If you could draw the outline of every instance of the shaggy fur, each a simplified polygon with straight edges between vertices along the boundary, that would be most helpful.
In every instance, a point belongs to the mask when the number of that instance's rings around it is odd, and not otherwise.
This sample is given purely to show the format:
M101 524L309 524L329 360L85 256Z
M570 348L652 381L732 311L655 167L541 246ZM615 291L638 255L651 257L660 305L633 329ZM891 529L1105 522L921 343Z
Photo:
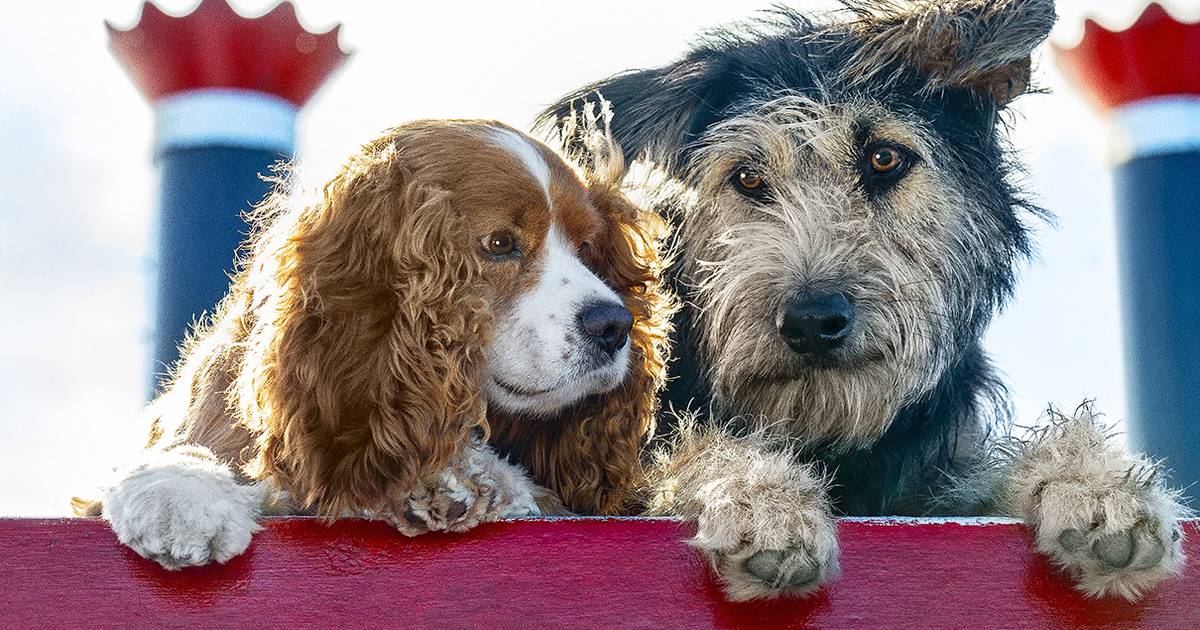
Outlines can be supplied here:
M648 482L653 491L647 499L647 514L674 515L695 523L698 533L688 542L705 553L730 599L738 602L760 596L764 589L802 594L816 590L822 582L838 574L836 524L828 515L831 509L825 479L812 463L797 465L799 451L776 433L763 427L737 440L730 440L723 429L699 424L693 416L683 416L676 435L655 451ZM764 582L739 579L744 572L769 576ZM713 476L718 469L727 473Z
M146 461L123 468L102 502L76 501L79 513L107 516L126 543L170 566L225 559L247 545L258 512L233 521L220 514L241 509L252 492L269 493L272 513L316 513L326 517L366 513L390 520L407 533L436 529L461 529L482 519L539 512L617 513L628 510L630 494L643 475L638 455L653 427L659 386L663 383L669 302L659 286L658 221L628 202L615 186L622 168L618 151L607 151L613 162L579 174L546 147L497 122L429 121L398 126L362 148L309 204L282 186L258 210L260 229L248 245L246 262L214 317L187 342L169 388L147 408L152 427ZM489 356L489 343L540 276L572 283L541 268L552 231L580 257L576 272L590 275L597 296L611 295L634 315L628 343L613 356L618 381L551 413L491 405L481 385L512 358ZM481 248L481 239L499 226L517 230L521 255L495 260ZM148 478L171 469L216 471L206 483ZM140 507L157 515L122 518L134 510L125 504L157 489L172 496ZM570 320L563 361L592 348L580 348ZM551 304L549 319L572 317L577 304ZM187 539L178 551L157 553L174 531ZM226 520L239 528L228 545L221 543ZM214 552L201 559L190 548L212 541ZM608 137L592 127L593 146Z
M1124 452L1089 402L1080 406L1071 417L1050 409L1046 423L1024 440L1014 440L1000 444L998 463L989 476L998 486L990 495L998 500L999 510L1024 519L1035 530L1037 548L1074 577L1082 591L1095 597L1113 593L1135 601L1164 579L1179 573L1183 567L1182 530L1177 521L1192 514L1180 504L1181 492L1164 489L1159 479L1162 465L1138 455Z
M1008 433L1009 405L980 342L989 321L1012 293L1016 266L1030 251L1026 222L1042 213L1023 198L1013 181L1018 164L1006 146L1004 108L1028 88L1031 51L1048 33L1056 17L1051 0L921 0L906 2L853 0L835 17L818 20L781 8L765 21L713 31L682 59L664 67L625 73L580 89L545 112L545 126L598 94L613 103L613 134L623 151L652 171L645 182L628 182L675 226L677 262L668 273L685 306L677 320L668 401L677 409L699 409L727 431L702 431L685 422L675 456L660 459L655 510L680 514L705 525L697 544L708 553L734 599L810 592L834 567L825 528L811 525L836 513L858 515L1017 513L1028 516L1042 551L1060 559L1087 551L1055 550L1062 523L1091 523L1093 504L1056 494L1038 510L1055 518L1036 518L1027 507L1037 486L1016 482L1038 474L1022 461L1070 471L1057 483L1081 496L1112 483L1109 473L1140 462L1104 441L1078 442L1075 431L1052 431L1019 448L1023 456L992 461L991 438ZM1122 564L1107 551L1087 561L1063 561L1085 593L1134 596L1178 569L1177 556L1138 551L1139 561ZM801 352L785 341L782 324L791 304L810 295L837 295L850 305L853 319L839 345L821 353ZM1178 547L1166 539L1180 508L1158 478L1146 484L1134 476L1124 480L1128 508L1147 517L1153 539L1145 549ZM995 496L969 498L958 479L995 470L1012 483L990 485ZM881 146L897 152L902 166L884 174L871 161ZM760 483L761 496L747 497L747 479L762 479L765 471L791 491ZM789 449L763 451L762 435L787 437ZM1134 525L1118 520L1094 535L1117 534ZM705 546L703 540L741 540L745 547ZM760 185L749 191L738 184L747 172Z

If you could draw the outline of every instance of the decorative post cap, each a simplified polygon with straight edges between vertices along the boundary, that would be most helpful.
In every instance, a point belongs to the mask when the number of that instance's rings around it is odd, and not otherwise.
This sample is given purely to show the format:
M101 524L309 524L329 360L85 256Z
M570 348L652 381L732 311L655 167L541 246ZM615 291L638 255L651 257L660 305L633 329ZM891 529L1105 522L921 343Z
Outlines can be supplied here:
M338 44L340 23L323 33L310 32L300 24L293 3L283 1L259 18L246 18L236 13L225 0L202 0L193 12L181 17L168 15L152 2L144 2L139 22L127 30L121 30L106 21L112 52L148 99L155 102L178 92L207 88L222 88L252 90L276 96L302 107L330 74L349 57Z
M1200 23L1185 23L1176 19L1159 3L1151 3L1128 29L1112 31L1091 19L1086 20L1082 41L1073 48L1055 47L1056 59L1063 72L1101 110L1113 119L1113 149L1118 163L1142 156L1194 150L1200 146Z
M299 23L294 6L285 0L257 19L239 16L225 0L202 0L195 10L182 17L171 17L151 2L144 3L139 23L124 31L107 24L112 52L155 108L155 157L169 150L208 146L230 146L274 151L287 156L294 150L296 114L326 79L350 55L338 46L339 23L324 33L309 32Z

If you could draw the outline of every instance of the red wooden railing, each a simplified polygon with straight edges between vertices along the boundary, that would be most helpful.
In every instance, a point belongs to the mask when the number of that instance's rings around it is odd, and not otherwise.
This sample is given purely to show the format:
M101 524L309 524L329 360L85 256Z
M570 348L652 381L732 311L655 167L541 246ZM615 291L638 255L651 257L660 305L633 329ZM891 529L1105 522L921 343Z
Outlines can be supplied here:
M843 575L810 599L733 604L724 601L704 562L680 540L689 534L684 526L669 520L617 519L538 520L487 524L469 533L405 538L382 523L350 520L327 525L310 518L269 519L247 554L224 565L169 572L121 547L103 521L88 519L0 519L0 626L7 628L201 627L606 628L1175 628L1200 629L1200 522L1188 522L1186 548L1192 559L1185 573L1135 605L1116 599L1093 600L1076 593L1052 567L1031 552L1029 535L1020 524L941 521L845 520L840 524Z

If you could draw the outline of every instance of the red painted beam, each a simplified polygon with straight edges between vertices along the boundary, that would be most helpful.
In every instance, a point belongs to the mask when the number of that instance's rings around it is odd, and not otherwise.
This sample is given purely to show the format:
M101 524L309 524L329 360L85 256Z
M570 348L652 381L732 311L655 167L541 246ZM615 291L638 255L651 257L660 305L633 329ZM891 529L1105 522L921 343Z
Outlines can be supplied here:
M1049 565L1030 552L1030 537L1020 525L846 520L840 523L843 576L811 599L735 604L724 602L704 563L679 540L689 534L684 526L669 520L572 519L487 524L466 535L430 535L408 540L382 523L346 520L328 526L310 518L270 519L247 553L225 565L167 572L120 546L104 523L93 519L40 520L0 519L0 624L6 628L135 627L340 627L344 626L521 628L542 627L621 628L1200 628L1200 522L1187 524L1189 569L1140 603L1088 599L1074 592Z

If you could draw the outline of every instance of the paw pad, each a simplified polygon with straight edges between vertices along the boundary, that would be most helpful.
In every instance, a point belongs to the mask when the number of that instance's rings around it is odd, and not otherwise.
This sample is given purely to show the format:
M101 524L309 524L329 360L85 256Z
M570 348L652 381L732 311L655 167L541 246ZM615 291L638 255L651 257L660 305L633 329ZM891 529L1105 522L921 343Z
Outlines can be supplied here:
M1114 568L1124 568L1129 566L1133 559L1135 546L1134 538L1131 531L1125 530L1100 537L1092 544L1092 551L1103 563Z
M746 560L744 567L746 571L773 588L797 588L808 584L817 579L820 573L820 566L802 550L761 550Z
M1101 567L1111 570L1131 569L1138 570L1158 566L1166 553L1166 546L1151 533L1143 528L1133 528L1119 531L1095 537L1090 546L1090 555ZM1079 555L1089 555L1086 551L1089 535L1077 529L1067 529L1062 532L1058 538L1059 545L1069 553ZM1172 542L1177 542L1180 534L1176 529L1171 536Z

